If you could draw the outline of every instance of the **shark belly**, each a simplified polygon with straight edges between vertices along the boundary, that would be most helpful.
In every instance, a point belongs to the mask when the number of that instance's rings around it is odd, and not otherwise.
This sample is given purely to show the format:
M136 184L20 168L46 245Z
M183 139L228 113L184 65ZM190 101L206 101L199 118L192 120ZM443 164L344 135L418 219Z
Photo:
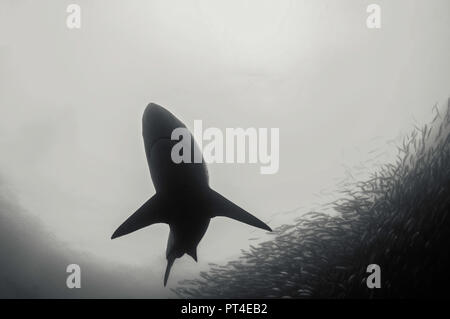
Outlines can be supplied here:
M164 138L165 139L160 139L153 144L148 157L148 163L150 168L150 172L153 183L157 192L162 191L168 191L176 193L188 192L198 190L208 186L208 175L206 166L203 162L199 163L190 162L192 163L175 163L171 156L172 148L178 142L175 141Z

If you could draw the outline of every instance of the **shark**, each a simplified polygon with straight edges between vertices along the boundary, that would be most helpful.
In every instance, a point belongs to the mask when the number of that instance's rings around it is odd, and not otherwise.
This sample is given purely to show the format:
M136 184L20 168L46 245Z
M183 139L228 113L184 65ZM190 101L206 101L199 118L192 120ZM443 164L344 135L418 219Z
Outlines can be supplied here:
M164 107L154 103L149 103L145 109L142 119L142 132L146 156L152 181L157 192L151 197L115 230L111 237L113 239L126 235L138 230L157 223L163 223L168 224L170 228L166 251L167 264L164 276L164 286L166 286L172 266L177 258L181 258L185 254L190 255L197 263L197 247L207 230L211 219L218 216L230 218L267 231L272 231L270 227L262 221L220 194L209 186L209 177L206 163L193 136L182 122ZM173 147L181 141L172 138L172 131L182 128L189 132L187 144L191 147L191 154L200 154L202 161L185 161L177 162L173 160L172 153Z

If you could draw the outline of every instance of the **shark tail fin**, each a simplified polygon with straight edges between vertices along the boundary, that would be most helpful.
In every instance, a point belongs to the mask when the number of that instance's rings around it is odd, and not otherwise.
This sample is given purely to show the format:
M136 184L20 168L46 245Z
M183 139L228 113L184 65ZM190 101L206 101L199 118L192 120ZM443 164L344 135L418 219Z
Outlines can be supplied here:
M220 216L227 217L231 218L249 225L269 231L273 230L266 224L257 218L238 206L233 203L215 191L210 188L208 195L208 205L211 210L212 217Z
M140 229L151 225L157 223L165 223L164 214L164 210L167 210L164 200L161 195L156 194L146 202L133 214L122 224L116 229L111 238L112 239L125 235Z
M172 256L169 256L167 260L167 264L164 277L164 286L166 286L170 272L170 271L175 260L176 259Z

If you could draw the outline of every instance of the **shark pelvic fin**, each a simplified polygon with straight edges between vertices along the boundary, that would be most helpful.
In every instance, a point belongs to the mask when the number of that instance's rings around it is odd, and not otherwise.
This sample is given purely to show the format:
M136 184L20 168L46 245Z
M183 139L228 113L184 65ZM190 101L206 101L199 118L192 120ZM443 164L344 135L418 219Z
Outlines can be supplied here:
M194 248L188 252L186 253L190 256L197 262L197 250L198 249Z

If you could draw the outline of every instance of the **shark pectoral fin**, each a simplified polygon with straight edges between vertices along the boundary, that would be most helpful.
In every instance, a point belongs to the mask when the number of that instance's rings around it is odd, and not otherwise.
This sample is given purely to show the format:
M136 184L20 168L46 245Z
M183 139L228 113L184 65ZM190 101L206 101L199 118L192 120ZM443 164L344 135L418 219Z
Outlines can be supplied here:
M155 194L121 225L117 229L113 234L111 238L112 239L125 235L140 229L156 223L164 223L165 221L163 217L164 215L164 210L162 200L160 195Z
M171 269L175 259L175 257L171 256L169 256L167 260L167 264L165 273L164 278L164 286L166 286L170 272Z
M208 196L208 202L209 206L212 211L212 217L221 216L228 217L247 224L256 227L270 231L273 231L269 226L257 218L238 206L233 203L215 191L210 189Z
M198 249L194 248L186 253L190 256L197 262L197 250Z

